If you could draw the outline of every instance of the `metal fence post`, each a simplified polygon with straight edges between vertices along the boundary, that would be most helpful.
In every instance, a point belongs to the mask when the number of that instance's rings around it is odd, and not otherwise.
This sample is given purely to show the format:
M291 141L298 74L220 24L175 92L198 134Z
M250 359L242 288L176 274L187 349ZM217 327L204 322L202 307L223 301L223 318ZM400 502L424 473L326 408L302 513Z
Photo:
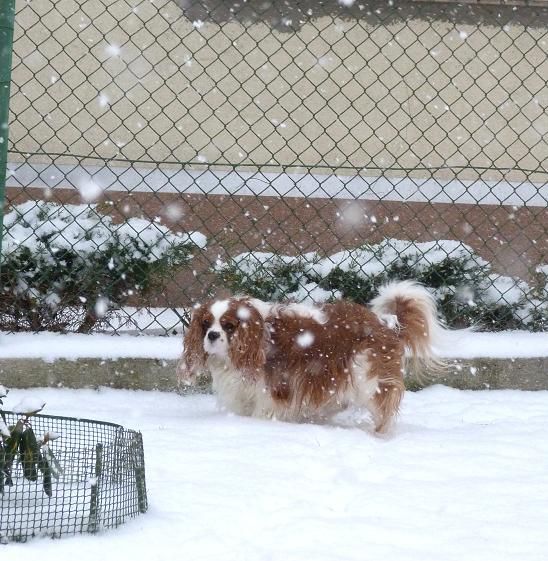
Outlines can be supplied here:
M10 90L13 36L15 13L15 0L2 0L0 3L0 252L2 247L3 225L3 213L5 197L5 186L7 170L8 130Z
M88 529L88 532L93 533L97 532L99 520L99 503L98 505L99 497L98 488L103 470L103 449L104 447L102 443L97 443L95 447L95 472L93 481L91 485L90 505Z

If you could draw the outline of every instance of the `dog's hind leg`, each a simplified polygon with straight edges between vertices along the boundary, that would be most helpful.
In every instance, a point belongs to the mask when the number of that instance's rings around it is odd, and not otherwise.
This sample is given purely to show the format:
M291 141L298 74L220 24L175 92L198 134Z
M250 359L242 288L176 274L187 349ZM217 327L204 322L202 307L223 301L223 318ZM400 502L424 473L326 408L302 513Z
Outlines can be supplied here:
M375 431L379 433L384 433L390 428L398 412L399 408L405 389L403 380L390 380L388 381L381 381L378 386L376 394L367 406L373 416L375 427Z
M355 387L357 392L358 404L368 409L373 417L376 432L383 433L389 429L398 412L405 389L401 361L395 360L393 356L368 354L369 361L361 376L355 376L359 372L354 372Z

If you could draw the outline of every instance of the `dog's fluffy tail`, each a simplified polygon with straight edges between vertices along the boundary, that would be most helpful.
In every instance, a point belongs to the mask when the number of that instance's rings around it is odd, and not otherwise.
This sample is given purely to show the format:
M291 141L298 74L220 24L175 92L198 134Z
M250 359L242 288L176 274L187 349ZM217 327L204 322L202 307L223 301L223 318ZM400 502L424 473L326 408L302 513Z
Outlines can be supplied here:
M412 281L395 281L381 287L378 296L371 301L371 309L378 316L380 320L397 330L407 350L408 357L408 367L415 375L423 375L427 369L431 375L440 371L444 366L443 361L435 354L434 345L441 342L445 331L437 317L437 310L435 301L431 294L421 285Z

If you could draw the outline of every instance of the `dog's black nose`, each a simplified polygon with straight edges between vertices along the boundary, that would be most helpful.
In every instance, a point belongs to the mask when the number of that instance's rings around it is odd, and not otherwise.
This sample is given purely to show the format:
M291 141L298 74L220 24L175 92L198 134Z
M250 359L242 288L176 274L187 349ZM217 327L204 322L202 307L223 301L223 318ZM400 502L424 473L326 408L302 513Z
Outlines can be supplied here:
M209 331L209 332L207 336L210 341L214 341L220 337L220 333L216 331Z

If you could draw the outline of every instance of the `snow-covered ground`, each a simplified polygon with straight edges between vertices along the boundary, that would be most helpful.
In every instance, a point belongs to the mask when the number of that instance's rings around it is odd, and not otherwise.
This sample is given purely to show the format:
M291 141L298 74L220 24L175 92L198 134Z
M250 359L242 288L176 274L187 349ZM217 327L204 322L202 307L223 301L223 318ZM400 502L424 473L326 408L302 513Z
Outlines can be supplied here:
M295 425L233 416L217 411L213 396L188 396L151 392L40 389L11 391L6 406L28 397L45 399L47 413L93 417L120 423L143 432L150 511L117 529L100 534L0 546L2 560L23 561L39 557L40 561L118 559L136 561L171 561L176 559L198 561L546 561L548 557L548 392L491 391L469 392L436 386L405 396L400 420L392 435L382 439L352 425L348 416L340 421L350 426Z
M115 359L122 358L150 358L164 360L178 359L182 351L182 336L165 337L148 335L144 336L97 334L90 335L76 334L68 334L64 335L44 332L35 334L29 333L0 333L0 358L40 358L50 361L62 358L68 359L89 358ZM476 333L464 330L451 332L439 350L441 356L452 358L513 358L548 357L548 334L544 332L535 333L523 332Z

